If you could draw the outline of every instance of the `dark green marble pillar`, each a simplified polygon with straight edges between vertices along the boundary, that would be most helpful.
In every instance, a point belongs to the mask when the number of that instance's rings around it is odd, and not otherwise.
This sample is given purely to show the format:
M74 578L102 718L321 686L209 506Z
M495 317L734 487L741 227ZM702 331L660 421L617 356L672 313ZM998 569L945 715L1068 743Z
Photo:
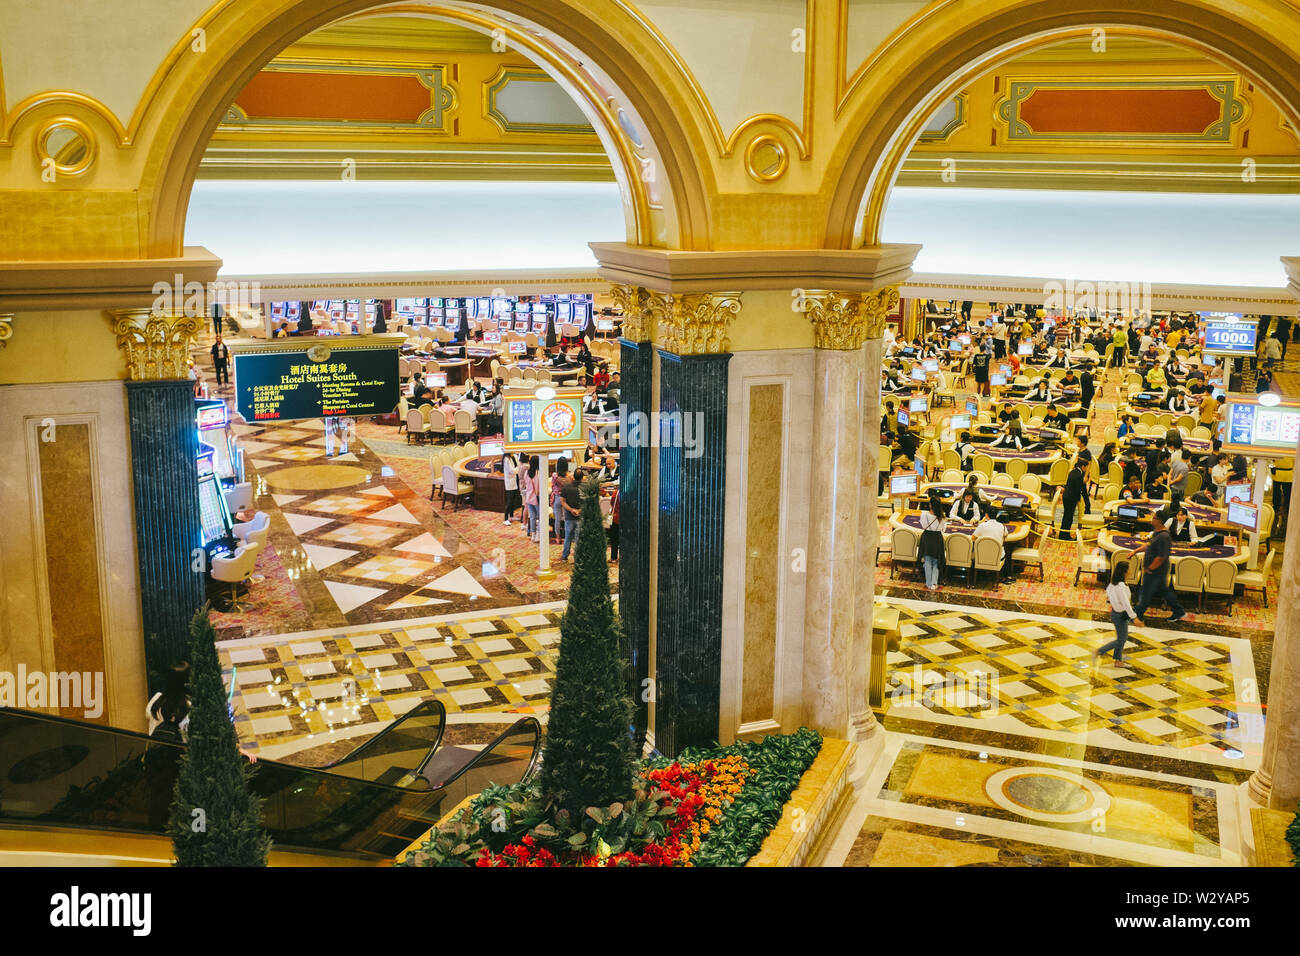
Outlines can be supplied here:
M660 351L659 439L659 471L656 632L656 704L655 745L663 754L676 755L685 747L710 744L717 739L719 725L723 556L726 466L726 426L729 353L683 356Z
M141 607L147 666L151 685L168 666L188 656L188 623L205 598L204 570L194 570L194 549L203 547L195 455L198 447L193 386L189 380L127 382Z
M629 442L628 423L652 413L654 348L649 342L634 343L625 339L621 343L620 371L622 384L620 402L623 424L621 430L622 447L620 457L619 599L624 630L623 656L629 665L629 691L635 704L634 743L639 755L648 729L649 696L647 681L650 671L649 612L651 588L650 575L650 538L652 449L647 441ZM649 434L642 429L642 438Z

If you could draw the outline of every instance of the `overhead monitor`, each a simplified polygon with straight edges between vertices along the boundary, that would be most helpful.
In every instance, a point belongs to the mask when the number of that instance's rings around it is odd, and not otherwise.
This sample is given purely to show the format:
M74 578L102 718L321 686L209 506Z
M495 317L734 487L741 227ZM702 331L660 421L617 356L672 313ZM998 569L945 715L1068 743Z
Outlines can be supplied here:
M1232 454L1242 454L1248 457L1288 457L1295 454L1300 438L1300 401L1282 398L1273 393L1259 395L1229 394L1225 401L1224 420L1226 424L1227 437L1222 450Z
M970 428L972 419L970 414L958 414L950 416L949 423L950 428L954 430Z
M919 476L915 472L906 474L894 475L890 477L890 497L903 497L917 494L919 487Z
M1242 483L1229 484L1225 486L1224 497L1225 502L1230 504L1235 501L1244 502L1251 502L1251 485L1247 482L1240 482Z
M1244 321L1242 313L1208 312L1200 312L1200 318L1205 324L1203 355L1255 357L1258 328L1254 323Z
M925 396L911 398L909 401L909 411L913 414L928 412L928 400Z
M1229 501L1227 508L1227 523L1256 533L1259 529L1259 508L1255 504L1246 502Z
M483 440L479 446L479 456L484 458L500 456L504 454L504 440Z

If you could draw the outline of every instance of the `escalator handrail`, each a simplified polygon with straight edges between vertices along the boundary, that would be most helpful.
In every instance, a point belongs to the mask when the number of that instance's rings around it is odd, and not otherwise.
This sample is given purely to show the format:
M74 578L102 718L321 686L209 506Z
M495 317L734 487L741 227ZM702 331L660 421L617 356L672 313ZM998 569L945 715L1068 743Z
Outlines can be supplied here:
M92 732L120 738L136 739L150 748L170 748L180 752L188 751L187 745L155 739L143 733L88 721L83 721L40 712L11 707L0 707L0 717L14 713L26 719L74 727L80 732ZM292 764L281 761L259 758L256 765L264 764L285 771L316 775L344 782L363 784L401 793L420 792L430 792L418 787L406 787L373 781L361 780L309 765ZM421 762L420 766L424 765L432 755L432 750Z
M341 758L325 764L315 765L301 765L313 769L329 771L333 768L365 757L365 751L377 746L379 742L408 720L418 716L423 716L432 711L441 717L437 735L430 746L429 752L421 762L421 767L438 748L446 729L446 708L440 701L431 698L423 700L409 712L387 726Z
M521 782L527 781L535 770L541 754L542 729L539 721L534 716L526 716L517 720L469 760L450 777L434 788L434 791L449 788L462 776L491 756L497 746L523 728L528 727L534 734L533 752L527 767L520 778ZM413 772L414 777L423 778L425 769L436 754L431 751Z

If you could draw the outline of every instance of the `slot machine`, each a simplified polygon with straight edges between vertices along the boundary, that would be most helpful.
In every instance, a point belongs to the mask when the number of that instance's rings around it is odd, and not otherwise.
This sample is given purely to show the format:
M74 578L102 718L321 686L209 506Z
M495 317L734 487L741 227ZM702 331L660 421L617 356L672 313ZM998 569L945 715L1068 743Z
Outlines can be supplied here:
M238 545L233 533L231 520L221 488L221 483L214 469L215 448L200 440L196 463L199 479L199 491L201 538L200 546L211 556L233 552Z
M245 473L244 452L236 443L229 427L230 423L228 406L222 400L196 400L196 424L200 441L213 450L213 470L221 484L230 485L243 482Z

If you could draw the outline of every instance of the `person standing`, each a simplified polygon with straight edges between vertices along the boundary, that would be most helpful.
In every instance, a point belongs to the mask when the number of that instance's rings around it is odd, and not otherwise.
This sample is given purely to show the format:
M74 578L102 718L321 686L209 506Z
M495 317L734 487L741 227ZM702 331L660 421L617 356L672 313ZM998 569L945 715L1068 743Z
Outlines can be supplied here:
M1079 380L1081 408L1085 413L1089 411L1091 403L1095 395L1095 381L1090 367L1085 366Z
M572 545L575 540L581 514L581 485L578 474L567 478L560 486L559 502L562 510L564 535L561 561L568 561Z
M521 499L519 489L519 467L513 452L506 451L503 456L502 463L505 492L504 511L504 525L509 526L512 522L512 514L520 507Z
M922 531L918 548L923 564L927 591L937 590L939 574L945 555L943 534L946 526L942 500L936 495L931 495L929 510L922 513L920 521Z
M1172 623L1185 617L1186 611L1179 602L1176 593L1169 583L1169 574L1172 539L1166 525L1169 515L1164 508L1152 515L1153 531L1147 543L1134 550L1133 555L1144 554L1144 572L1139 601L1133 617L1145 626L1145 615L1150 606L1157 597L1162 597L1173 613L1167 622Z
M989 378L990 358L983 348L977 348L971 358L971 367L979 395L989 395Z
M1056 498L1062 500L1064 509L1060 530L1060 537L1064 540L1073 540L1072 526L1077 508L1082 501L1085 513L1091 511L1087 494L1085 474L1086 462L1082 455L1078 455L1075 459L1065 484L1057 493Z
M1123 648L1128 638L1129 622L1137 617L1131 603L1131 593L1126 581L1129 568L1129 561L1119 561L1113 566L1106 593L1111 608L1110 615L1112 624L1115 628L1116 638L1093 652L1094 658L1100 658L1113 649L1113 658L1116 663L1123 663Z
M528 461L524 474L523 495L526 515L525 520L525 532L533 542L537 542L539 537L539 478L540 460L538 456L534 455Z
M217 384L229 384L228 366L229 358L229 350L224 342L220 333L218 333L210 350L213 362Z

